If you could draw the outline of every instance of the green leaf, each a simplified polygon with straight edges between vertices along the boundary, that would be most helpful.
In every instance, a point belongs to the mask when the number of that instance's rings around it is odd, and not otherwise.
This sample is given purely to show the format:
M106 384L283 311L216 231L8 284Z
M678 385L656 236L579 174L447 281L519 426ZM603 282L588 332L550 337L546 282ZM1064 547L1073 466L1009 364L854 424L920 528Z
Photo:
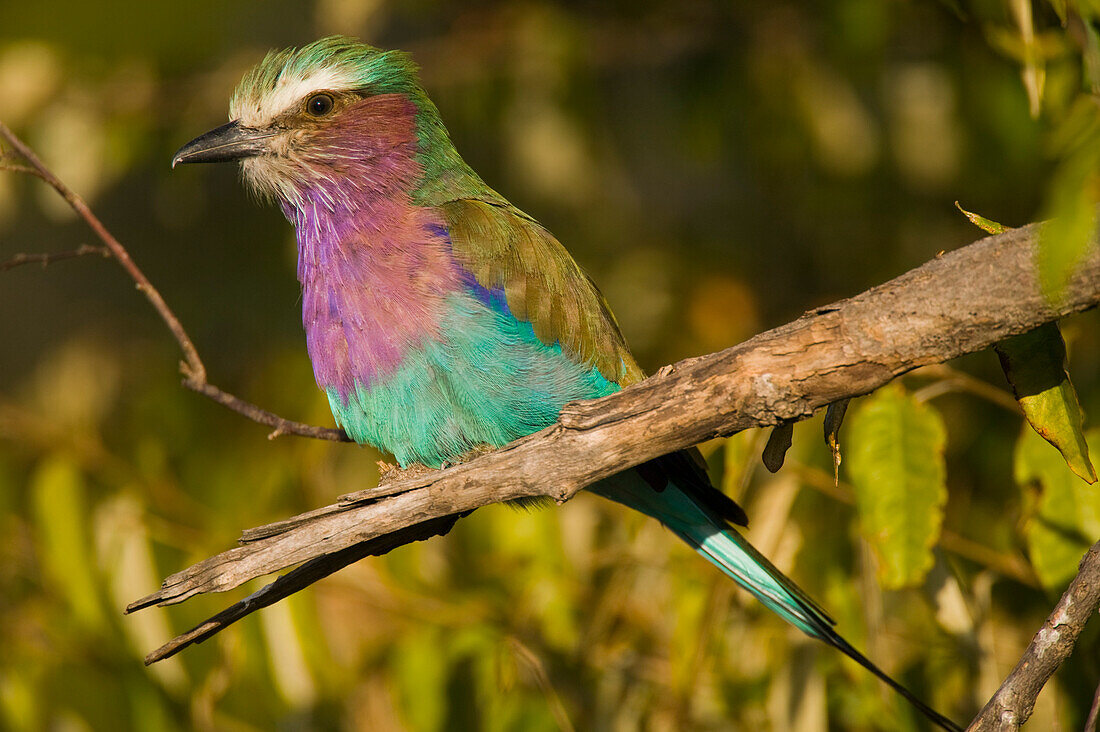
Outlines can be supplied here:
M995 346L1002 366L1028 422L1035 431L1058 450L1074 473L1090 484L1097 482L1097 474L1090 460L1088 447L1083 430L1084 417L1074 388L1066 369L1066 353L1064 341L1056 323L1049 323L1028 333L1011 338Z
M1046 73L1043 59L1039 51L1036 39L1036 32L1030 0L1009 0L1008 5L1019 31L1019 39L1023 49L1021 76L1028 95L1031 114L1032 118L1038 118L1041 108L1045 85Z
M1016 444L1014 460L1014 476L1019 486L1039 485L1040 495L1037 508L1026 520L1024 531L1032 564L1042 584L1049 589L1059 589L1074 576L1082 555L1100 534L1100 493L1081 482L1068 468L1065 462L1045 444L1035 432L1024 428ZM1100 450L1100 429L1092 429L1085 435L1093 450Z
M1067 14L1066 0L1050 0L1050 5L1058 17L1061 23L1065 26ZM1087 22L1083 25L1089 25Z
M732 435L725 440L723 452L723 466L722 479L720 488L725 493L736 500L742 496L749 476L754 466L755 448L759 431L755 429L750 429Z
M426 626L400 636L394 646L390 664L393 670L391 676L409 727L418 730L443 730L446 713L445 703L448 666L446 659L446 644L438 627Z
M954 202L959 211L963 213L973 224L990 234L1000 234L1010 230L1011 228L1004 225L963 209L958 201Z
M1055 132L1052 148L1062 159L1053 176L1044 208L1044 216L1051 219L1040 230L1038 264L1041 284L1047 297L1055 301L1060 298L1076 266L1082 259L1090 246L1096 227L1096 208L1100 186L1100 109L1091 98L1082 97Z
M932 548L938 539L947 495L944 464L945 430L938 413L930 406L918 402L896 383L882 389L864 402L859 411L849 420L848 459L849 470L856 492L856 503L863 533L878 556L880 580L885 588L896 588L918 584L933 565Z
M59 457L51 457L44 460L35 473L31 484L37 539L46 573L51 583L68 602L73 618L78 624L88 628L102 628L106 622L99 596L99 574L94 565L86 528L88 514L84 504L84 478L69 460Z

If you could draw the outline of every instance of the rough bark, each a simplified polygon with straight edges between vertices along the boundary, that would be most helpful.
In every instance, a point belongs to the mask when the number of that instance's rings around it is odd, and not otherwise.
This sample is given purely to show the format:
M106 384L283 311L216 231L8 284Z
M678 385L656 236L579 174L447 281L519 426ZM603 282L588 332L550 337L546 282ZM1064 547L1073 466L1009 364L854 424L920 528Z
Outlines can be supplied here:
M1051 304L1039 290L1034 263L1038 224L984 239L938 258L858 296L811 311L798 320L716 354L683 361L638 384L601 399L567 405L556 425L460 465L385 482L378 487L345 496L336 504L244 533L241 545L167 578L159 591L133 603L126 611L180 602L196 594L231 589L251 579L344 550L430 520L467 512L486 504L523 497L546 496L562 502L595 481L658 456L746 428L807 418L818 408L871 391L906 371L984 349L1003 339L1100 303L1100 253L1093 247L1058 304Z
M1077 574L1050 615L1032 640L1023 656L998 690L968 728L968 732L1014 732L1031 716L1039 693L1048 680L1071 653L1084 626L1100 606L1100 542L1093 545L1082 560ZM1095 729L1095 704L1086 728L1087 732Z
M456 520L482 504L539 495L563 501L588 484L656 456L747 427L786 424L811 415L817 408L869 392L908 370L983 349L1003 339L1100 303L1100 252L1094 244L1059 303L1049 303L1039 291L1033 261L1039 227L1034 225L991 237L937 259L861 295L812 312L797 321L721 352L664 368L656 376L605 399L567 405L556 425L501 449L445 471L407 472L379 487L343 497L339 503L243 533L240 546L167 578L161 590L129 605L127 612L158 604L173 604L199 593L227 590L248 580L300 563L299 567L146 656L146 664L166 658L357 560L449 531ZM348 440L343 431L297 423L264 410L208 383L201 359L179 321L125 250L80 198L59 179L1 122L0 134L29 165L13 164L0 154L0 170L34 175L53 187L87 223L105 245L56 254L20 254L0 264L0 270L95 254L116 259L157 311L183 350L184 385L255 421L275 428L269 437L291 434L338 441ZM1015 730L1030 716L1040 689L1073 649L1081 629L1100 604L1100 542L1086 556L1074 581L1015 669L973 723L971 730ZM1093 726L1100 708L1100 688L1088 721Z

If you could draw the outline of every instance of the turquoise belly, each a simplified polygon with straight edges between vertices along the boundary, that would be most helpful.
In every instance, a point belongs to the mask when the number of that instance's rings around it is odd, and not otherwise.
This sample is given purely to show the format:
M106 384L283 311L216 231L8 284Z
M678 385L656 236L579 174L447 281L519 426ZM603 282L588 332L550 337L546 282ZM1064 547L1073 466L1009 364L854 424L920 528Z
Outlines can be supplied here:
M398 370L365 388L359 383L345 401L334 387L326 390L336 422L357 442L371 444L393 454L403 468L414 462L436 467L445 461L452 462L479 445L499 446L553 424L563 405L570 401L607 395L620 389L591 367L575 363L556 345L546 346L537 339L529 325L465 293L447 299L447 315L441 320L441 340L426 339L420 346L409 350Z

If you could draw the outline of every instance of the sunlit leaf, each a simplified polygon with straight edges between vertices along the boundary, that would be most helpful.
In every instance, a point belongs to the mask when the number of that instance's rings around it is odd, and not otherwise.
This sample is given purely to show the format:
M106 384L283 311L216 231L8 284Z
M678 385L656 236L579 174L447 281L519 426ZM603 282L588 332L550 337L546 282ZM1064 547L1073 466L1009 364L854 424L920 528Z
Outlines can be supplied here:
M115 607L121 608L156 585L160 579L156 570L148 529L138 490L131 493L121 493L102 502L95 512L93 527L97 558L103 573L110 603ZM166 616L158 613L137 613L126 617L122 625L123 632L127 638L134 658L140 658L172 636ZM173 657L152 666L147 670L174 693L185 689L188 681L180 657Z
M174 710L170 708L169 704L164 695L160 693L155 689L142 684L133 684L128 687L128 705L131 711L132 719L140 721L140 726L146 729L168 732L181 728L177 721Z
M41 717L43 700L36 694L31 681L23 668L20 672L0 671L0 721L5 729L21 732L42 729Z
M87 534L87 514L85 503L83 478L74 465L63 457L50 457L41 464L34 476L31 488L38 542L47 574L54 588L66 598L76 622L87 627L103 627L105 620L97 588L99 583Z
M1089 484L1095 483L1098 477L1089 457L1089 449L1083 433L1083 416L1074 387L1066 370L1066 355L1065 346L1056 323L1049 323L1028 333L1007 340L997 345L996 349L1006 375L1029 423L1036 432L1060 451L1071 469Z
M311 636L302 629L295 620L293 611L303 598L295 596L269 607L258 615L263 632L271 676L275 687L284 701L293 708L306 708L316 702L317 689L306 659L305 647ZM262 580L254 583L259 588L266 584Z
M1048 0L1051 7L1057 15L1059 19L1063 24L1066 22L1067 14L1066 0Z
M1009 6L1019 32L1023 51L1021 75L1028 95L1030 111L1033 118L1037 118L1040 112L1046 75L1040 54L1037 49L1035 28L1030 0L1009 0Z
M751 471L755 462L754 447L760 432L756 428L740 432L726 439L723 446L723 467L721 487L722 491L736 500L743 493L746 476L746 471Z
M961 213L976 226L980 228L987 233L996 235L1010 230L1010 228L1004 225L986 218L978 214L968 211L962 207L957 200L955 205Z
M1082 555L1100 535L1100 492L1080 481L1069 469L1064 460L1047 445L1033 430L1024 428L1015 448L1014 469L1015 480L1022 486L1038 485L1040 493L1037 509L1028 519L1024 529L1031 561L1042 584L1049 589L1059 589L1075 574ZM1094 429L1085 433L1092 450L1100 450L1100 430Z
M878 556L880 579L886 588L896 588L919 583L933 564L932 548L938 538L946 499L944 452L946 435L942 420L934 409L915 400L897 384L882 389L867 400L849 421L849 468L854 486L862 531Z
M428 626L403 635L394 646L394 653L392 661L393 681L397 687L402 709L411 728L418 730L442 730L446 712L445 708L448 667L446 659L446 649L442 644L438 629Z
M1088 250L1096 228L1096 206L1100 196L1100 109L1092 99L1080 98L1055 132L1052 142L1053 152L1063 158L1051 181L1043 216L1052 219L1041 229L1038 258L1040 279L1044 292L1053 300L1060 298L1076 266Z
M1100 93L1100 36L1092 22L1083 22L1083 26L1086 42L1083 49L1083 65L1089 86L1094 94Z

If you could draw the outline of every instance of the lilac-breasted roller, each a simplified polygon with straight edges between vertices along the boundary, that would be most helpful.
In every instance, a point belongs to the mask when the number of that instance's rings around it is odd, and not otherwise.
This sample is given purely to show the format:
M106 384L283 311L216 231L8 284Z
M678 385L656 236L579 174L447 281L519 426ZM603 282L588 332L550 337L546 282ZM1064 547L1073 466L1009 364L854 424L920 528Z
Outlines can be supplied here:
M392 453L401 465L455 463L476 447L502 445L552 424L566 402L606 395L643 378L601 293L552 234L484 183L458 154L407 53L383 50L337 36L295 49L271 53L244 77L230 103L231 122L193 140L177 152L172 164L239 160L247 183L263 196L275 200L296 230L307 347L318 385L325 392L337 423L354 439ZM589 490L654 517L777 614L811 636L836 647L876 674L944 729L959 729L875 666L833 630L833 621L799 588L746 541L733 525L746 525L743 509L711 485L696 450L666 456L591 486Z

